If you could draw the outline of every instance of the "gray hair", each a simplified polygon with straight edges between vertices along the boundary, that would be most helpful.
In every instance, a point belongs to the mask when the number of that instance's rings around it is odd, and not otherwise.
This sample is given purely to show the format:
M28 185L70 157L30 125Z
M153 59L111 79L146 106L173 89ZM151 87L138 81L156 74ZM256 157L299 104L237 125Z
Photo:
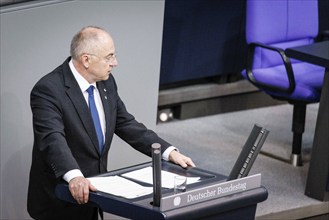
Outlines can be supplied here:
M72 58L72 59L76 59L80 56L85 53L95 53L95 52L98 48L99 50L101 37L99 33L99 31L107 32L105 30L99 27L95 26L88 26L83 28L76 34L74 36L72 39L70 49L70 54Z

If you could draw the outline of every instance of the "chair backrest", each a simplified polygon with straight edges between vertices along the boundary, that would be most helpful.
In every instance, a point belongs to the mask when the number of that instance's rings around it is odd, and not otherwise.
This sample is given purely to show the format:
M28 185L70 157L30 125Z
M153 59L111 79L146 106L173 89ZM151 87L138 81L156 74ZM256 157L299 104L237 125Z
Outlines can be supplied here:
M313 39L318 35L318 0L247 0L246 35L247 43L258 42L284 49L288 47L298 46L313 43ZM278 65L283 63L280 57L272 52L257 48L254 58L254 68L264 68Z

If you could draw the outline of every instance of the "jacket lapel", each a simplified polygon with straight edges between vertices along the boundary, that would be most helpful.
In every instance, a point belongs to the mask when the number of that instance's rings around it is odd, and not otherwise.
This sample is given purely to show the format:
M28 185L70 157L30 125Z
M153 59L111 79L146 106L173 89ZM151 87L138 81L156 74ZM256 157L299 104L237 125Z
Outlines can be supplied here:
M64 71L63 78L64 76L64 83L67 88L66 92L68 96L72 102L78 114L81 121L93 144L96 151L98 152L98 141L92 118L90 114L88 106L82 93L81 94L81 90L70 69L68 63L69 59L64 63L63 67Z
M111 88L106 88L104 82L100 81L102 82L98 82L97 85L101 98L103 106L105 116L106 128L104 148L103 152L109 148L110 147L110 143L112 139L112 134L114 133L114 129L113 122L115 121L113 112L111 109L111 107L115 106L114 103L114 99L111 94Z

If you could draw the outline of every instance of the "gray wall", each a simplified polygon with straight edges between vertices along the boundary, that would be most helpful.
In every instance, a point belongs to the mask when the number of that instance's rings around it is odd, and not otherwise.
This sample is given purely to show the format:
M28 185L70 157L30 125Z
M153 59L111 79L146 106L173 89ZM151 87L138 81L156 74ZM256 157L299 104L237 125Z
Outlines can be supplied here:
M111 32L117 49L119 66L113 72L119 87L119 92L129 111L135 115L137 119L149 127L154 129L156 122L156 117L163 19L164 1L70 1L10 11L2 10L0 15L1 29L1 143L0 151L1 155L1 192L1 202L0 219L29 219L26 209L26 198L33 140L31 113L29 103L29 94L37 80L63 62L69 54L69 46L71 38L81 27L88 25L97 25L103 27ZM109 158L109 170L127 166L151 160L149 158L135 151L117 138L113 142Z

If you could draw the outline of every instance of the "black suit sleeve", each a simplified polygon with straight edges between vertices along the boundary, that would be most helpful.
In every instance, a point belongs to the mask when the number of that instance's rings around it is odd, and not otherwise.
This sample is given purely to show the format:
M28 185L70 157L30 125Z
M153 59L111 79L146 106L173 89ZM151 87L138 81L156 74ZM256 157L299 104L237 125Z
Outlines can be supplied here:
M80 169L70 149L66 140L65 135L62 109L57 97L59 96L63 96L58 88L51 83L47 83L47 81L40 81L33 89L31 93L31 107L33 114L33 121L35 140L34 147L36 158L33 158L34 162L38 161L43 164L45 161L48 166L54 173L57 178L61 176L71 169Z
M154 143L159 143L161 146L162 153L171 145L167 142L161 138L153 131L149 129L143 124L137 121L134 116L129 113L126 108L123 102L119 96L117 92L117 88L113 77L112 77L114 85L116 96L116 101L117 107L116 112L117 116L116 119L115 132L118 136L137 150L151 157L151 145Z

